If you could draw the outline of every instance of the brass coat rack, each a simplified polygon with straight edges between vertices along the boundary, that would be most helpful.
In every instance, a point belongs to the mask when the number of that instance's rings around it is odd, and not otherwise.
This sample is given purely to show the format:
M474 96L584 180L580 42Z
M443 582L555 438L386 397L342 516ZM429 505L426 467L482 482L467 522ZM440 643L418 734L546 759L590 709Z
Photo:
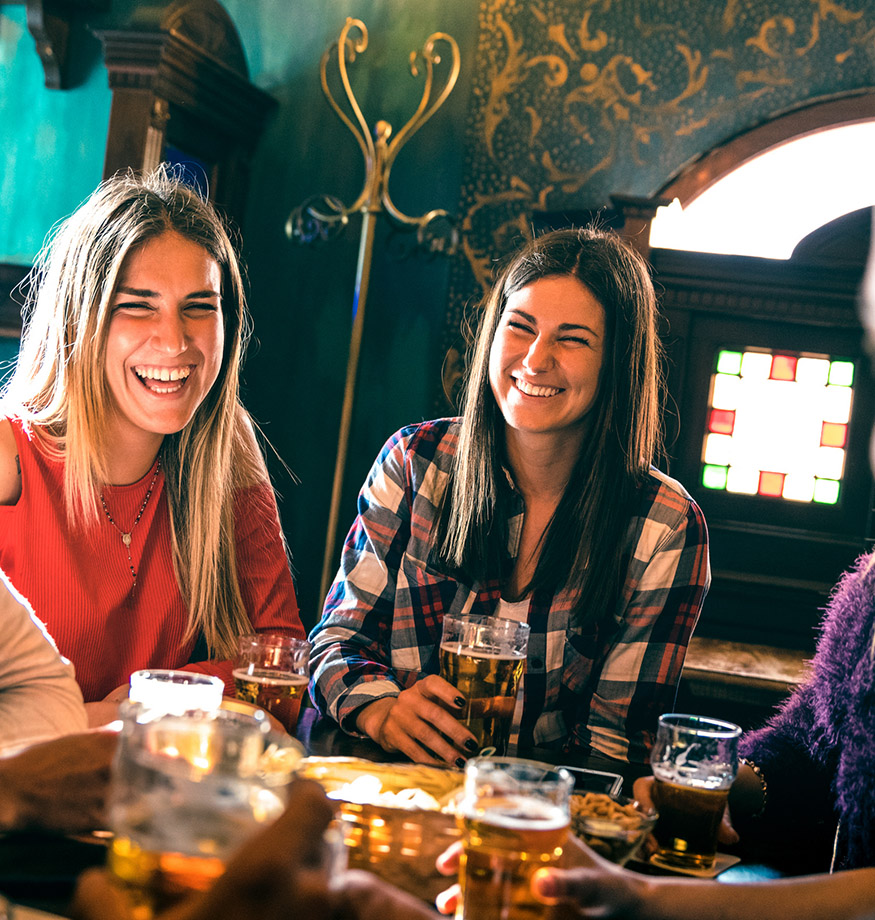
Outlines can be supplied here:
M349 80L348 65L367 49L368 33L363 21L348 17L339 37L325 51L319 64L322 89L334 111L356 138L364 158L365 178L361 193L349 208L333 196L319 195L306 200L289 215L285 230L290 239L303 243L325 241L340 233L348 223L350 214L362 213L362 220L353 303L354 316L351 333L344 393L320 587L320 600L324 603L336 568L335 545L346 463L371 266L376 219L382 212L398 227L416 231L418 246L430 252L451 254L457 245L457 233L453 220L445 210L435 209L417 217L406 215L392 201L388 187L391 168L401 148L443 104L456 83L461 65L457 42L447 33L437 32L428 37L420 51L411 52L409 66L414 78L424 71L423 93L416 111L393 139L391 124L379 119L371 132L356 99ZM345 112L332 93L328 83L328 65L335 49L340 78L352 118ZM449 67L439 91L435 83L435 67L443 61L436 48L440 42L449 48Z

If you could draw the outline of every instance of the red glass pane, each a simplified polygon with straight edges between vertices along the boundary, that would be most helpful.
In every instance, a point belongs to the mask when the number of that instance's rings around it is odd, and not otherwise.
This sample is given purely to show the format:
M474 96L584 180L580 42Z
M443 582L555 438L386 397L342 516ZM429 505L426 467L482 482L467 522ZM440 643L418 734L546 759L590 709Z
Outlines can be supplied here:
M821 446L836 447L842 448L846 445L847 431L847 424L823 422L821 438L820 442Z
M759 479L758 493L762 495L781 497L784 483L785 474L774 472L761 471Z
M725 434L729 435L733 432L735 417L735 410L724 410L712 409L709 420L709 431L713 433Z
M796 379L796 372L797 358L784 355L774 355L772 361L770 379L778 380L793 381Z

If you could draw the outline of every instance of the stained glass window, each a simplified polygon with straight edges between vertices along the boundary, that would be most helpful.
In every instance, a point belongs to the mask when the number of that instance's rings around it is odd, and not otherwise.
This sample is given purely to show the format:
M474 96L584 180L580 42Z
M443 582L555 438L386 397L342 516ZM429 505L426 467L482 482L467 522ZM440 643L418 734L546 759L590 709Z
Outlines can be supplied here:
M711 382L707 428L703 444L702 484L705 488L791 501L835 504L839 501L847 443L847 431L851 412L855 366L853 361L826 356L751 349L743 351L722 350L718 353Z

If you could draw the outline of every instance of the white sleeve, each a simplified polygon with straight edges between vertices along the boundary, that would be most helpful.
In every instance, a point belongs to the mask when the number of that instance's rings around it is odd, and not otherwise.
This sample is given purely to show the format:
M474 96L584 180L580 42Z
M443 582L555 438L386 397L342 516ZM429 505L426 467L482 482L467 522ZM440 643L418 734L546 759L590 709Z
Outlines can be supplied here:
M21 596L12 587L4 573L0 570L0 757L28 744L87 730L87 718L81 691L75 680L73 665L59 654L52 639Z

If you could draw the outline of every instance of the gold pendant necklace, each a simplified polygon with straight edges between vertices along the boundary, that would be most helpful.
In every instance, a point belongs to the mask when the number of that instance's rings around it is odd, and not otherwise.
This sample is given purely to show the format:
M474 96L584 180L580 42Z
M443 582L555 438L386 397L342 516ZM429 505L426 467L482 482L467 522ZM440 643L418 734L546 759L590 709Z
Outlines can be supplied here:
M127 552L129 567L135 587L137 582L137 573L133 565L131 550L132 536L133 531L139 522L151 497L160 467L160 457L156 464L154 472L143 502L129 531L123 531L114 520L105 502L102 492L99 493L101 504L108 520L120 535Z

